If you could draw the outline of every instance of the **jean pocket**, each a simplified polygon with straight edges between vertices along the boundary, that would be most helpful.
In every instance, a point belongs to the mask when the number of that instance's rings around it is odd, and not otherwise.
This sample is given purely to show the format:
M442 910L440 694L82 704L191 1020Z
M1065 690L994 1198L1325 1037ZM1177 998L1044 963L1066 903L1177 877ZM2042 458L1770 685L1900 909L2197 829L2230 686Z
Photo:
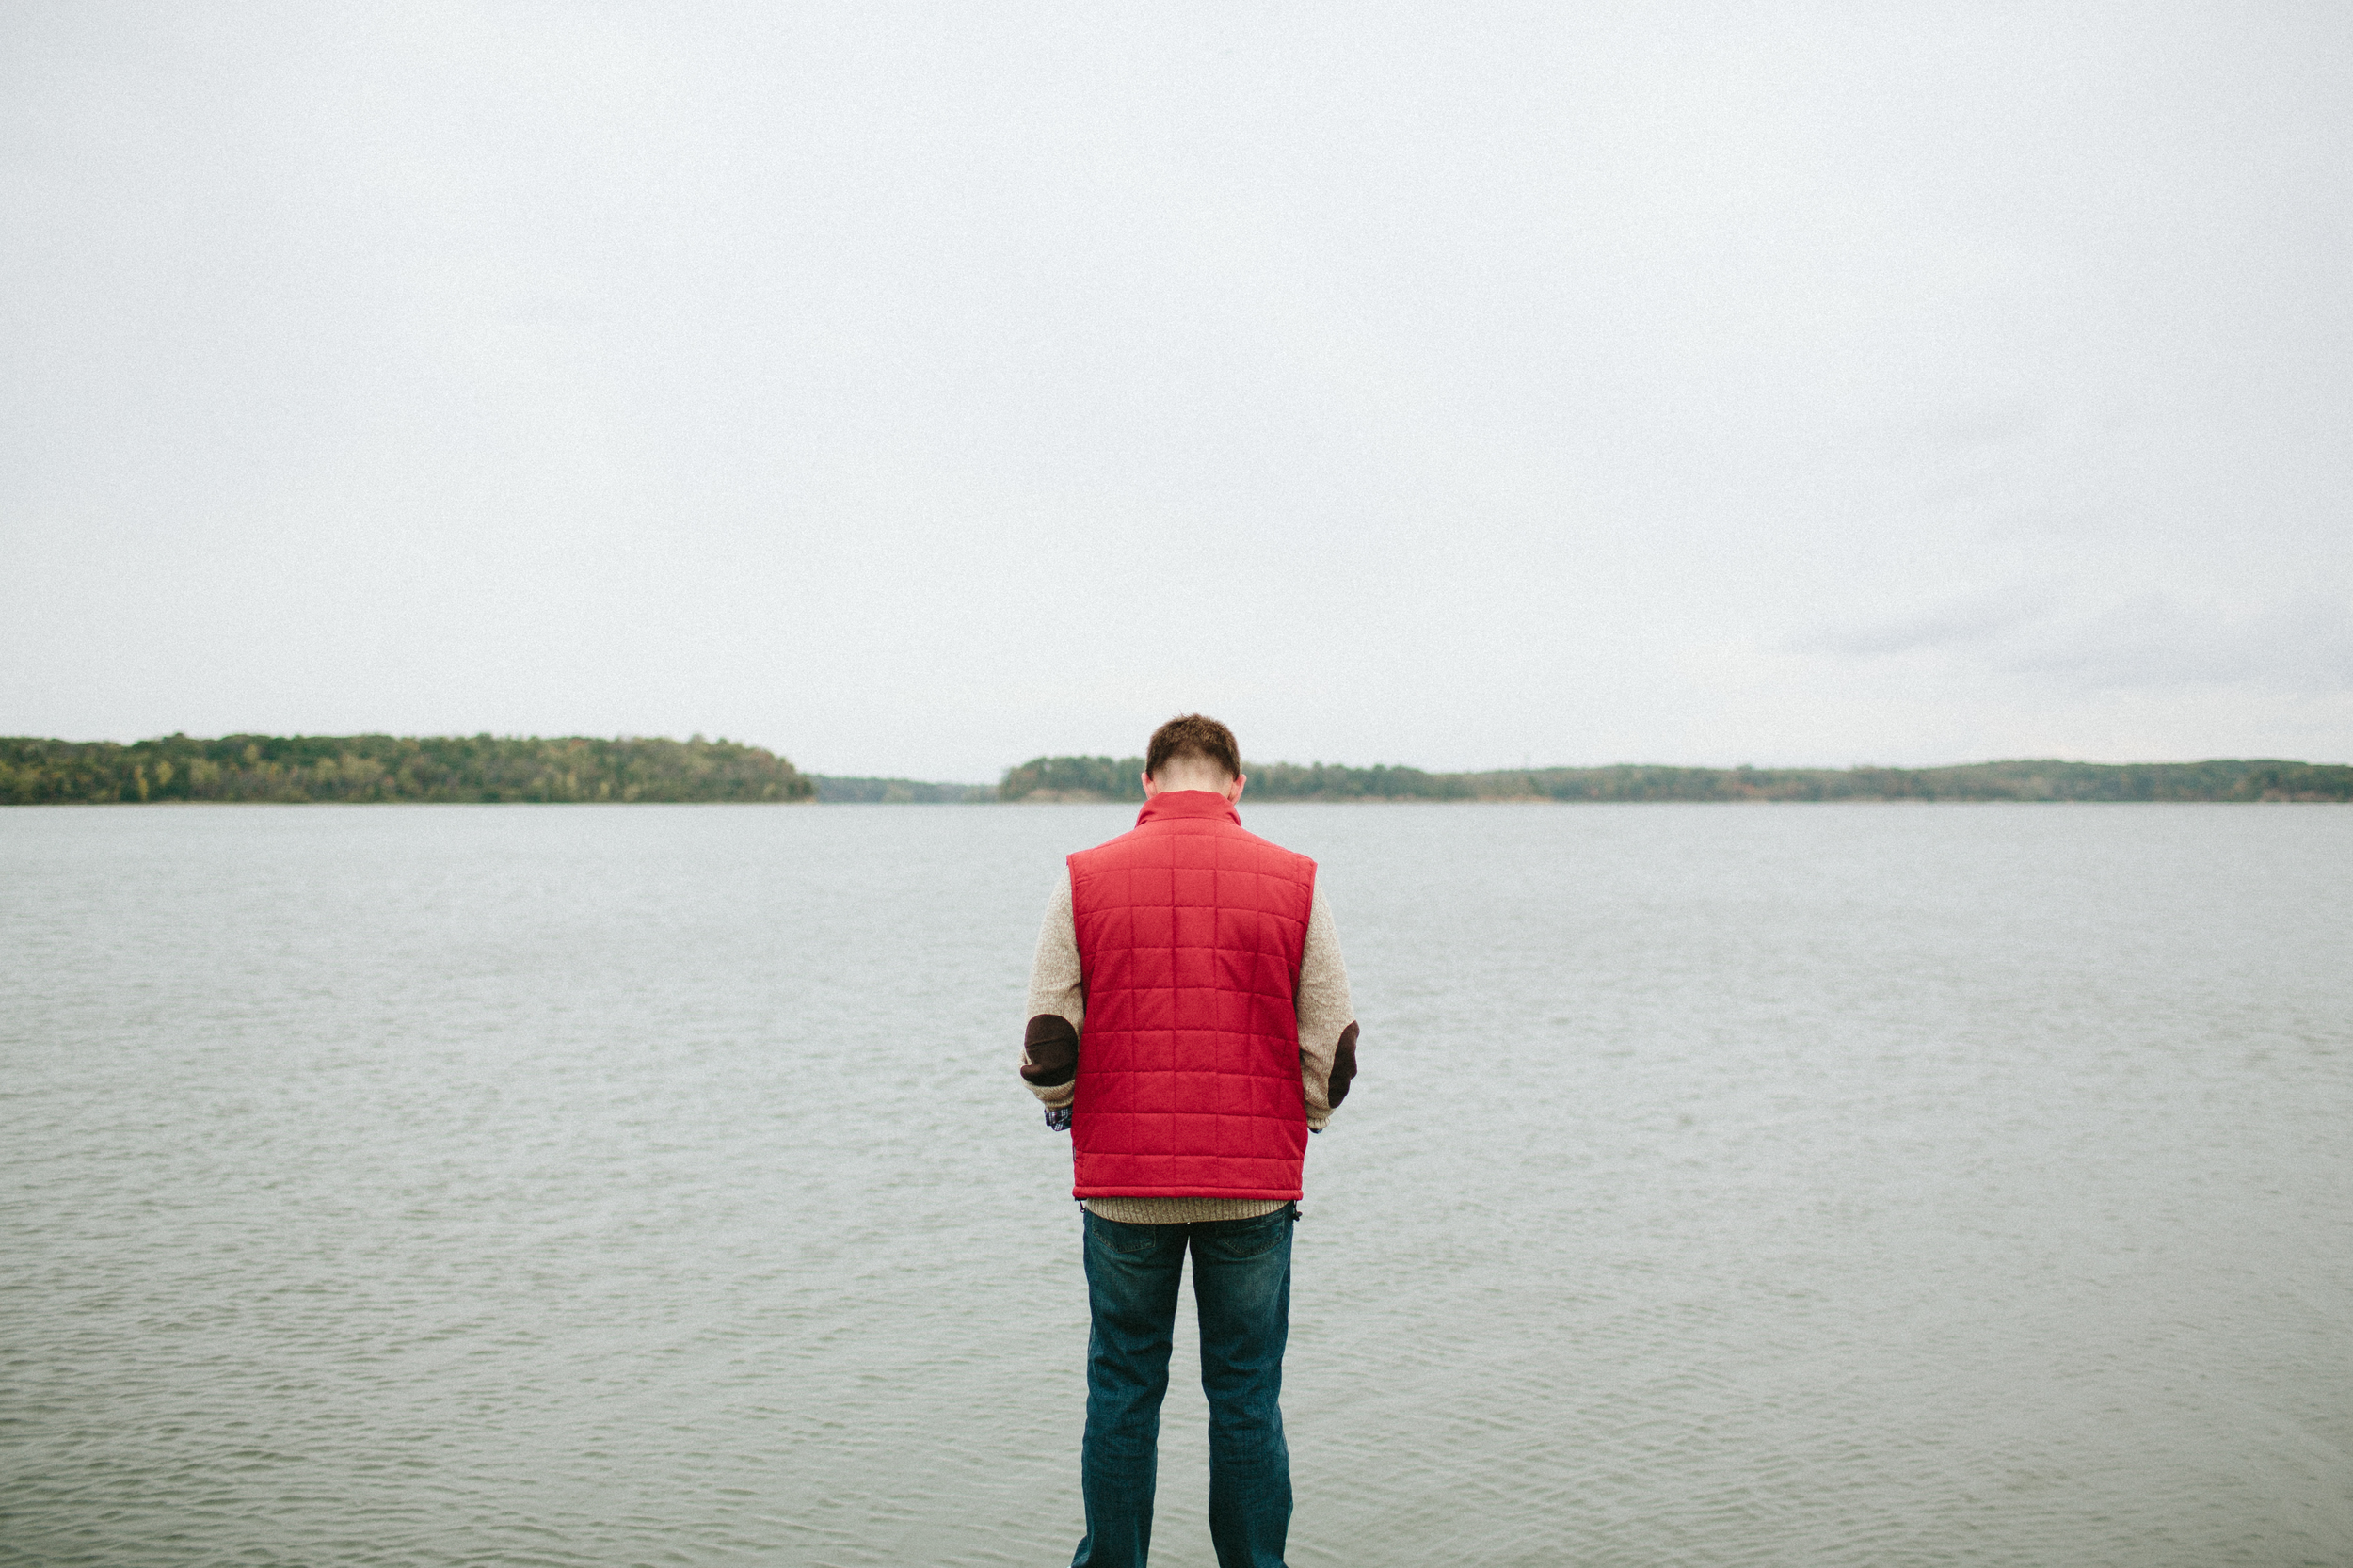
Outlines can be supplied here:
M1165 1245L1170 1233L1182 1234L1183 1226L1145 1225L1109 1221L1090 1213L1087 1223L1092 1237L1110 1252L1122 1257L1135 1259L1148 1257Z
M1208 1257L1224 1262L1244 1262L1273 1253L1288 1239L1295 1211L1289 1205L1267 1215L1234 1224L1234 1228L1195 1234L1194 1247Z

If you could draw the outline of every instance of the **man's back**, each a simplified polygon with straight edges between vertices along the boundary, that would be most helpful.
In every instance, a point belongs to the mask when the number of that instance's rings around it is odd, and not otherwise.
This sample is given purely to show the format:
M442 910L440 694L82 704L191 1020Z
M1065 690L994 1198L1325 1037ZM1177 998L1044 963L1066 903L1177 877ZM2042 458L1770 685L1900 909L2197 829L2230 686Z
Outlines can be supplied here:
M1133 831L1068 858L1075 937L1088 990L1085 1038L1074 1105L1074 1196L1297 1200L1307 1135L1294 1000L1314 900L1315 863L1241 829L1235 808L1219 793L1189 790L1163 792L1147 802Z

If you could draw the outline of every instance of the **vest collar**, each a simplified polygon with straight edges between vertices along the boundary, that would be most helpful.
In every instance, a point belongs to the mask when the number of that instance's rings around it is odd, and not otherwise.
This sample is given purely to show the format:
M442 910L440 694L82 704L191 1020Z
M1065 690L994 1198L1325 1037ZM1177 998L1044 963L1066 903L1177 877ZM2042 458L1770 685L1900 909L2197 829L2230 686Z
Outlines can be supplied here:
M1239 814L1235 807L1217 792L1194 790L1162 791L1145 802L1136 821L1139 827L1155 821L1177 818L1207 818L1223 817L1239 826Z

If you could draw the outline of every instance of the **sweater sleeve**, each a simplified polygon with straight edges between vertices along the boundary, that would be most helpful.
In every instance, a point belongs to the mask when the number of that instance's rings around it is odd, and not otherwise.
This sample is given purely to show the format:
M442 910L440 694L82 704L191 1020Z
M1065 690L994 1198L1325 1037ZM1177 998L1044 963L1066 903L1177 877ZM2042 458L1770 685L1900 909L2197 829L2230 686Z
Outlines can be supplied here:
M1028 1018L1019 1072L1032 1093L1051 1111L1069 1106L1075 1096L1075 1073L1084 1012L1083 974L1076 937L1071 888L1065 872L1047 910L1036 947L1028 996Z
M1321 1131L1348 1093L1356 1072L1357 1025L1335 924L1320 879L1314 891L1295 1000L1299 1032L1302 1081L1308 1127Z

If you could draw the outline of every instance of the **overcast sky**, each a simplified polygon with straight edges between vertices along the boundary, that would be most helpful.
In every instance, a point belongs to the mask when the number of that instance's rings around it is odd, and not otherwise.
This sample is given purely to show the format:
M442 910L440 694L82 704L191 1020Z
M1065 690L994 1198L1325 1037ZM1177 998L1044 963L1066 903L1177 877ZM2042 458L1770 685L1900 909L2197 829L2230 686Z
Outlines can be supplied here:
M0 44L0 733L126 739L173 731L723 734L776 747L810 770L984 780L1038 752L1129 752L1176 711L1224 716L1257 758L1474 767L1595 762L1929 763L2004 757L2353 759L2353 16L2343 4L1885 7L1193 5L40 5L6 0Z

